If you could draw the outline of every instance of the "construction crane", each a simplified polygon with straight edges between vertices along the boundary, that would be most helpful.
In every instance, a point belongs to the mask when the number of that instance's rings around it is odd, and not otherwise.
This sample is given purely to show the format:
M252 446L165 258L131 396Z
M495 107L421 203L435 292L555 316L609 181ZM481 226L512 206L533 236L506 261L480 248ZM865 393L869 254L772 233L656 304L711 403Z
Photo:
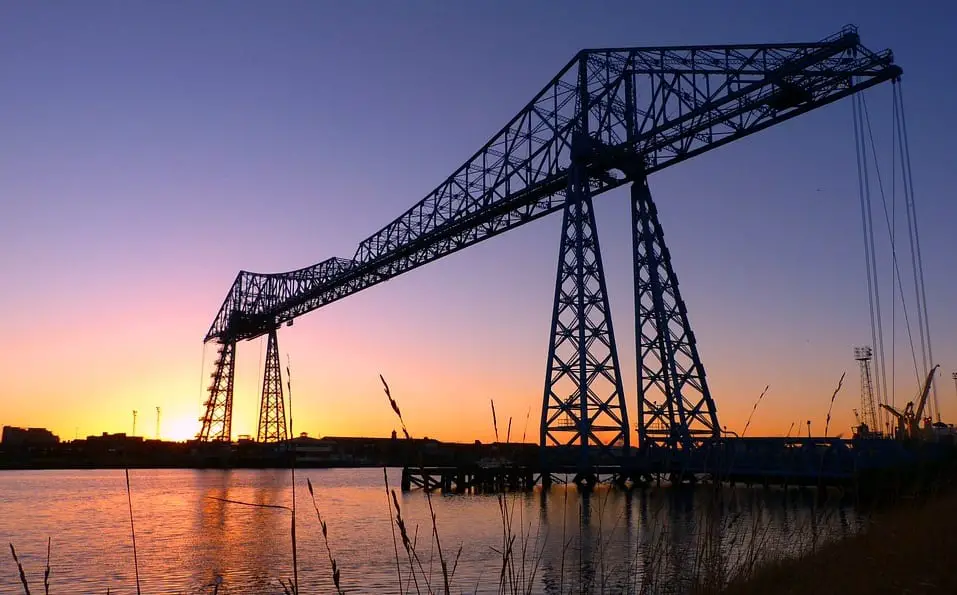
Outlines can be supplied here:
M882 403L880 406L890 413L894 418L897 423L896 430L896 435L900 440L908 436L908 420L913 408L913 402L907 404L903 412L890 405Z
M934 365L929 372L925 380L916 405L914 401L908 402L902 412L892 406L882 403L880 406L890 413L897 422L897 438L902 439L916 439L920 437L920 424L924 410L926 406L934 375L940 365Z

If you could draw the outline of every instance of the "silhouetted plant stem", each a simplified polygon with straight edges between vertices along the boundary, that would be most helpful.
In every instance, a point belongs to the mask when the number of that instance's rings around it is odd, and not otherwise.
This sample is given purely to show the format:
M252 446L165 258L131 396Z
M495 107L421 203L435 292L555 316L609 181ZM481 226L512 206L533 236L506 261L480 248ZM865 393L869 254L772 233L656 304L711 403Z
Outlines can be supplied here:
M837 395L842 387L846 372L842 372L839 382L836 388L833 393L829 403L829 407L826 418L826 423L825 427L824 436L826 438L828 433L830 418L831 420L831 414L834 402Z
M436 516L433 508L431 496L427 490L427 498L432 524L433 535L435 539L436 545L443 574L444 586L446 595L450 595L450 591L449 576L447 564L444 558L443 551L441 545L437 528Z
M292 544L293 570L294 577L293 581L294 591L295 595L299 595L296 530L296 503L295 480L295 470L296 450L295 437L293 429L293 410L291 385L290 358L287 352L287 391L289 406L289 431L291 448L290 467L292 487L291 533Z
M315 499L313 487L309 478L307 478L307 487L319 521L328 558L331 565L333 582L338 595L344 595L340 585L340 573L335 559L332 554L329 544L326 523L322 517Z
M30 592L27 580L22 566L19 560L15 550L14 545L10 542L10 549L13 557L18 569L19 573L20 580L26 595L30 595Z
M758 397L754 404L743 431L742 432L741 437L744 437L750 425L753 416L758 406L765 395L769 389L769 385L767 385Z
M395 532L395 525L392 521L392 511L389 493L389 485L386 467L383 467L383 471L387 503L389 510L389 521L392 534L392 538L394 549L397 574L399 587L401 588L402 581L401 572L401 568L397 546Z
M126 485L128 500L129 513L131 529L131 535L133 550L134 562L134 566L136 585L137 595L141 594L139 574L138 573L138 562L133 515L129 474L129 469L125 469Z
M395 512L395 524L399 529L402 542L407 555L410 567L410 575L415 586L417 594L421 592L418 585L418 580L416 576L413 558L417 558L412 541L409 538L407 529L401 513L401 509L397 499L396 493L392 489L391 497Z
M49 587L50 565L50 559L52 538L48 536L48 543L46 563L44 574L44 591L45 595L49 595Z

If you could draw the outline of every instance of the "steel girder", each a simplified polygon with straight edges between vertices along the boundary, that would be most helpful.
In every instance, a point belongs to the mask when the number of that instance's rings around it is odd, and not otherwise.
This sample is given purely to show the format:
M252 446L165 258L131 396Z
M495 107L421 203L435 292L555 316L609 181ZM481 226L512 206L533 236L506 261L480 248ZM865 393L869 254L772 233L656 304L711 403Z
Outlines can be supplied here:
M257 438L257 442L280 442L288 439L283 392L280 361L278 347L277 333L274 328L268 334L266 355Z
M245 338L254 338L275 329L278 325L261 326L265 321L272 320L268 313L276 304L290 300L299 295L333 281L352 267L353 261L340 258L330 258L315 265L290 272L269 274L240 271L233 283L228 294L213 323L213 328L242 328L255 333ZM224 333L222 337L232 336L232 333ZM206 341L212 340L212 337L207 337Z
M231 427L234 385L235 357L236 346L235 342L220 343L217 358L212 375L212 382L208 389L209 397L205 404L206 408L204 417L200 418L202 424L197 439L204 441L231 441Z
M234 341L254 338L305 313L451 253L565 207L573 145L578 148L592 197L633 180L624 173L639 163L644 176L901 75L889 51L874 53L861 45L855 28L849 27L835 35L816 43L592 49L579 52L507 125L431 193L391 223L360 243L352 259L331 259L307 269L269 275L241 272L204 339ZM586 138L573 142L580 130L589 130ZM627 102L625 88L630 89L636 102Z

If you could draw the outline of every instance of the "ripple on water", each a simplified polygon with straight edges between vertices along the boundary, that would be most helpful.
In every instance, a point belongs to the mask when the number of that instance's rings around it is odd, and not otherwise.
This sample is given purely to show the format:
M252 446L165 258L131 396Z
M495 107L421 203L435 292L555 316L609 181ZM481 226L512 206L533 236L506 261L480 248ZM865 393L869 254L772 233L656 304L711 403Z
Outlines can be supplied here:
M852 509L835 505L813 512L809 497L792 492L722 488L718 494L707 488L626 493L603 489L583 497L576 490L557 487L549 491L505 496L516 536L515 580L526 580L534 572L533 593L555 593L573 583L604 580L606 588L629 590L645 575L688 577L704 535L720 535L716 548L730 561L759 545L763 554L794 554L816 541L856 532L862 522ZM284 510L227 503L223 499L266 505L291 506L289 473L281 470L135 470L130 472L141 585L148 593L211 593L216 576L223 577L222 593L282 593L278 580L292 578L289 513ZM0 541L14 543L31 583L41 585L48 536L52 537L51 591L68 595L96 592L135 593L135 580L123 470L7 471L0 474ZM330 545L341 569L343 584L356 592L399 593L390 511L380 469L299 470L297 486L297 538L301 591L323 593L332 590L330 570L314 509L304 486L308 476L316 487L316 502L328 524ZM461 590L496 593L501 565L502 522L498 496L432 496L442 546L450 565L460 545L462 552L453 581ZM409 533L416 539L424 568L429 573L431 523L426 499L422 493L398 494ZM5 571L0 576L0 592L19 592L17 574ZM402 580L408 580L408 560L399 543ZM442 578L436 554L430 566L434 581ZM390 484L398 486L399 470L390 470ZM521 562L521 543L527 543L524 566Z

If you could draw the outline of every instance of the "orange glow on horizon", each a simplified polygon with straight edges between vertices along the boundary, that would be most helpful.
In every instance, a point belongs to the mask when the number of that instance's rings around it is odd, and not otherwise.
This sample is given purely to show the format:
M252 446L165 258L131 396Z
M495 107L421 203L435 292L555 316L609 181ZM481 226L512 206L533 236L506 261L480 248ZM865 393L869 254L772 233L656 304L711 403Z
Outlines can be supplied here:
M279 336L285 389L287 354L291 354L292 398L287 394L287 411L294 412L294 434L386 437L401 429L383 393L378 374L386 377L413 436L460 442L494 441L489 400L495 400L501 440L512 417L512 441L538 442L544 367L544 331L548 326L548 308L529 307L522 325L474 326L467 333L455 334L466 307L438 311L425 303L410 309L407 294L404 310L372 307L372 300L422 291L414 280L393 282L387 291L374 289L305 318ZM209 299L178 303L159 292L157 302L106 314L87 304L38 322L50 342L36 329L15 331L7 338L19 348L6 352L3 362L17 373L6 373L8 397L0 400L0 425L47 427L65 440L108 432L132 432L132 409L139 410L136 433L151 439L155 432L155 406L162 409L161 436L171 440L189 440L198 432L215 352L214 345L200 346L195 330L207 326L208 303L221 289L211 283ZM807 435L806 419L812 420L812 435L823 435L829 399L842 370L848 375L834 406L828 434L850 436L859 399L856 367L842 337L828 337L815 344L790 345L786 354L777 353L759 333L736 330L735 323L703 316L696 323L703 337L742 336L725 350L716 339L702 343L702 354L721 426L741 434L754 402L766 383L772 385L753 418L748 435L784 436L793 422L792 434ZM255 437L258 419L263 340L238 345L232 438L245 434ZM634 356L624 336L619 338L621 369L633 441L637 441ZM897 403L906 402L913 390L898 390ZM153 318L140 315L143 309L163 313ZM492 312L480 318L495 319Z

